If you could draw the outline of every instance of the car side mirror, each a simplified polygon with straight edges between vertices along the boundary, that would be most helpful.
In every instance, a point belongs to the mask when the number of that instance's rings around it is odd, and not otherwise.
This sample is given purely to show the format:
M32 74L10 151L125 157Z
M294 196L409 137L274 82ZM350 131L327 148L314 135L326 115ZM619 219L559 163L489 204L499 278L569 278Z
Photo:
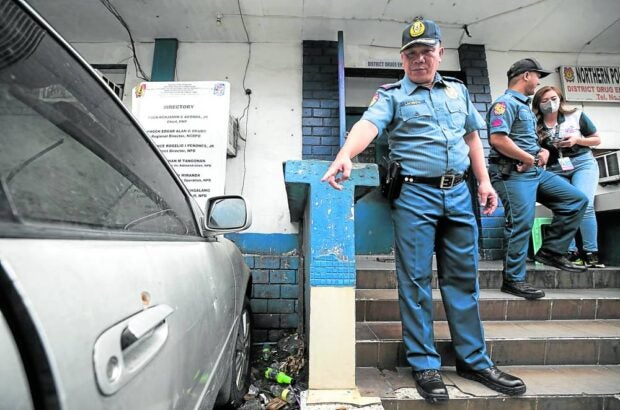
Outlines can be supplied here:
M241 231L247 229L251 224L251 213L248 205L243 197L234 195L227 195L223 196L216 196L208 199L206 204L204 224L203 228L208 233L217 234L235 232Z

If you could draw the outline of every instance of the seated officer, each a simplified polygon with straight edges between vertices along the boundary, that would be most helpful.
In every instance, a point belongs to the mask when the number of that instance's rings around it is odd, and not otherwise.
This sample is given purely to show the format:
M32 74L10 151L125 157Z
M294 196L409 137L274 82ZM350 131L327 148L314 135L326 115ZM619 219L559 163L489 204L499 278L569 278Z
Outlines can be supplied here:
M439 27L431 20L416 20L403 31L400 55L406 77L395 83L382 86L375 94L368 109L352 129L345 143L322 179L336 189L342 189L341 182L349 178L352 166L351 159L365 149L374 138L385 131L388 136L391 161L399 162L402 173L396 179L402 183L392 201L392 216L395 234L395 252L404 345L407 359L412 368L418 392L429 402L448 401L448 393L440 374L441 358L435 347L433 328L433 307L431 283L433 253L436 252L439 283L457 361L458 375L480 382L493 389L509 395L524 394L526 387L522 380L496 369L487 353L478 303L478 232L469 189L463 181L470 166L479 183L478 196L486 214L492 213L497 205L497 196L491 185L485 166L483 147L478 134L484 123L471 101L466 87L457 79L438 75L437 70L444 52Z
M587 197L565 179L543 169L550 154L546 149L541 149L536 131L536 119L529 106L530 96L534 94L540 80L551 72L543 69L537 61L531 58L516 61L508 71L508 90L493 103L487 116L490 143L492 147L489 157L489 170L492 184L504 204L506 222L504 232L507 247L504 262L502 291L528 299L544 298L545 293L525 282L527 252L534 219L537 200L554 212L553 221L547 230L542 246L535 256L536 261L568 271L581 272L586 268L572 263L565 257L568 247L578 228L587 205Z

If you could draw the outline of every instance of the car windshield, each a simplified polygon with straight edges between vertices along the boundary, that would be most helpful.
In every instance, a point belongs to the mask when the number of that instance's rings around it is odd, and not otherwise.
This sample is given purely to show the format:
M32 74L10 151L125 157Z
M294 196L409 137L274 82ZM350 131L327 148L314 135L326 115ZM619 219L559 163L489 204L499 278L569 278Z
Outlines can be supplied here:
M62 226L186 235L196 233L195 222L179 185L154 149L101 81L52 36L23 10L11 2L0 0L0 32L4 38L0 46L0 221L27 224L58 224Z

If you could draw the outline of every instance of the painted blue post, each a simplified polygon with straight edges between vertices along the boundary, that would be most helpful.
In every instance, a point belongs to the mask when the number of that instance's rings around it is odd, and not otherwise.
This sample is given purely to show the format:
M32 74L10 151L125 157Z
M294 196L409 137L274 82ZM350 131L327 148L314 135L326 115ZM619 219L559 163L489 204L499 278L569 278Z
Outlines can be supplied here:
M176 64L178 44L178 40L174 38L168 38L164 39L158 38L155 42L151 77L151 81L175 81Z
M350 179L343 184L344 190L338 191L319 181L331 163L327 161L309 160L284 162L285 180L292 221L303 221L303 244L306 270L311 286L355 286L355 231L354 198L360 195L364 188L378 186L379 182L377 164L354 164Z
M346 129L345 92L345 75L344 52L344 45L343 32L338 30L338 80L339 102L339 125L340 147L344 146Z
M331 162L314 160L284 162L285 181L292 221L302 221L305 282L304 291L305 321L309 341L308 390L339 389L350 392L355 389L355 285L356 281L355 262L355 225L354 199L367 187L379 185L378 170L376 164L354 164L350 180L345 182L343 191L335 190L325 183L319 181Z

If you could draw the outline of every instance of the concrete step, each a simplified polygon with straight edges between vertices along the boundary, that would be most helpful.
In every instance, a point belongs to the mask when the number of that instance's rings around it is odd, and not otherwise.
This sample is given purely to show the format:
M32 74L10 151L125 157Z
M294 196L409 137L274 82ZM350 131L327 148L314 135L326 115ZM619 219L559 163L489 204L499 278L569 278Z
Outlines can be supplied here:
M527 281L533 285L545 289L555 289L620 288L620 267L609 267L600 269L592 268L585 272L578 273L565 271L535 263L527 263ZM356 289L389 289L398 288L393 259L382 259L378 261L358 258L356 262L357 275L356 284ZM502 281L502 268L501 261L480 261L479 266L479 283L481 289L497 289L501 287ZM437 288L437 277L435 265L433 273L432 284L433 288Z
M620 320L609 319L607 320L558 320L536 321L485 321L484 325L487 348L492 360L498 365L620 365ZM356 322L356 366L389 369L407 365L402 338L401 322ZM447 322L436 321L434 325L435 342L443 364L448 366L456 364Z
M620 409L620 366L502 366L502 369L523 379L527 386L527 391L523 396L511 397L500 394L478 383L459 377L453 367L442 368L442 375L450 393L450 401L440 406L426 404L417 392L409 367L381 371L371 367L357 367L356 372L356 381L358 389L362 396L381 397L383 406L387 410L441 409L445 410L486 409L518 410L527 409L555 409L559 410L572 409Z
M601 289L546 289L546 297L542 299L531 301L504 293L496 289L483 289L480 293L480 311L483 320L549 320L602 319L620 319L620 288L605 288ZM397 289L357 289L356 294L356 320L360 322L369 321L400 321L400 315ZM439 289L433 289L434 320L445 320L445 313Z

